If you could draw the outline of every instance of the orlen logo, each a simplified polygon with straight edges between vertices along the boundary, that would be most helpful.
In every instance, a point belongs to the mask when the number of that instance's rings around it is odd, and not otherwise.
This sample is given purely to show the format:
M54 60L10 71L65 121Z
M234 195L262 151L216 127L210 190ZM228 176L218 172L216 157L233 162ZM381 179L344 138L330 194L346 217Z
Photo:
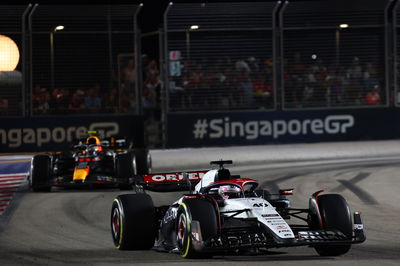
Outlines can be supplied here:
M168 173L164 174L144 175L144 182L149 183L153 183L174 182L178 182L183 181L183 177L182 173ZM197 172L188 172L189 180L194 181L199 181L207 171L201 171Z
M45 128L12 128L8 130L0 129L0 139L2 145L6 145L10 148L16 148L20 147L24 144L36 144L37 147L40 147L44 144L52 142L57 143L70 142L74 139L78 138L82 138L86 135L88 130L97 130L102 136L109 137L113 135L117 135L119 132L119 124L115 122L99 122L90 124L88 128L84 126L74 127L75 126L64 128L65 127Z
M278 139L280 136L291 135L291 136L313 134L317 135L326 134L343 134L347 133L348 129L354 126L354 117L351 115L330 115L322 119L306 119L302 120L298 119L287 120L260 120L243 122L241 121L231 121L229 117L220 118L208 120L206 119L198 119L194 125L193 135L195 139L202 139L207 138L212 139L241 137L250 140L268 136Z

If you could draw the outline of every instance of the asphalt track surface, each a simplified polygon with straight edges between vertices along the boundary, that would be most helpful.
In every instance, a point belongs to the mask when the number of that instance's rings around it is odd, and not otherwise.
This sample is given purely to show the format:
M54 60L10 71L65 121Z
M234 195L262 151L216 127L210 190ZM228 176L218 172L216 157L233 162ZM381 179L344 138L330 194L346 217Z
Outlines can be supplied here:
M114 248L111 237L109 221L111 204L114 197L123 193L115 189L87 190L70 190L54 189L49 193L36 193L28 191L27 186L23 186L15 197L6 215L0 217L2 233L0 231L0 265L129 265L133 264L152 265L273 265L400 265L400 198L399 194L400 182L400 158L391 157L358 161L344 160L326 161L318 164L305 162L268 165L259 165L231 169L231 173L239 173L243 176L258 179L262 187L272 190L280 188L295 188L295 194L292 198L293 207L306 207L310 194L322 188L329 192L340 193L347 199L352 211L362 211L368 241L359 245L354 245L348 254L340 257L319 257L312 248L304 247L270 249L268 254L243 256L220 256L204 260L186 260L175 254L157 252L152 250L144 251L119 251ZM172 203L181 193L151 193L156 205Z

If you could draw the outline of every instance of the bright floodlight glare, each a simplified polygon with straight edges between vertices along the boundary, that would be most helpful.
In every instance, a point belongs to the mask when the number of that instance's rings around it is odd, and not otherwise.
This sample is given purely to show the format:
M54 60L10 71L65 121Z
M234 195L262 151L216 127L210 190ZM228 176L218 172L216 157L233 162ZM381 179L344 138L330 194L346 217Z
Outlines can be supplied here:
M6 36L2 35L0 35L0 71L14 71L19 61L20 55L18 47L14 41L10 38Z
M342 28L347 28L350 26L347 24L340 24L339 27Z
M197 25L191 25L190 28L190 30L195 30L199 29L199 26Z
M311 58L314 60L318 59L317 58L317 55L316 54L312 54Z
M57 31L60 31L64 29L64 26L63 25L59 25L55 27L56 32Z

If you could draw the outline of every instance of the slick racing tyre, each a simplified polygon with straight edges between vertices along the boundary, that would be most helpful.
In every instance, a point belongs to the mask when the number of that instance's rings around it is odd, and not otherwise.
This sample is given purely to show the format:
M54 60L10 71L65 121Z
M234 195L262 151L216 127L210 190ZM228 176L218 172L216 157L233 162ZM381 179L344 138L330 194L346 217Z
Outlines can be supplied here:
M47 192L51 190L50 180L52 171L51 166L51 160L50 156L46 155L35 155L32 160L31 165L30 176L29 180L30 186L34 192Z
M122 190L127 190L132 188L132 187L130 183L130 178L133 178L137 173L136 161L135 156L131 153L122 153L124 154L119 154L116 156L115 163L115 177L121 182L118 187Z
M136 161L137 167L137 174L139 175L143 175L151 173L152 163L151 156L148 150L138 150L134 152L135 154Z
M337 230L341 231L350 241L352 237L352 221L350 211L346 201L341 195L335 194L326 194L318 197L318 205L321 216L323 226L325 230ZM324 256L338 256L346 253L350 250L351 246L349 243L344 245L334 245L316 246L315 249L319 255Z
M111 211L111 229L113 241L117 249L122 250L145 250L150 249L153 247L156 235L156 222L155 209L151 197L146 194L129 194L125 195L121 195L114 199Z
M176 229L177 237L177 245L183 258L195 258L208 257L212 255L211 253L201 253L195 250L193 241L191 236L192 236L193 221L198 221L200 225L201 237L204 242L209 238L217 234L217 219L214 206L210 202L200 199L191 199L183 201L178 209Z

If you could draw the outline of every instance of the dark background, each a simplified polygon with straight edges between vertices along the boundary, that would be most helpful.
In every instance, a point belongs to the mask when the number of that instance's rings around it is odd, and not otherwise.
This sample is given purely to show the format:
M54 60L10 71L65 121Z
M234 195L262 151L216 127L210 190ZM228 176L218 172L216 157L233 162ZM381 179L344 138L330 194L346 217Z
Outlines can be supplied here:
M155 31L162 27L163 19L163 14L169 2L178 3L186 3L229 2L249 2L245 0L202 0L132 0L59 0L55 1L49 0L4 0L0 2L3 5L26 5L32 3L36 3L44 5L80 5L78 4L85 5L89 4L92 5L106 5L129 4L138 4L143 3L143 7L139 15L138 20L139 27L143 33ZM349 6L349 3L345 0L335 0L340 13L340 9L343 4L348 8L357 10L357 9L371 5L376 5L376 0L360 0L353 2L354 6ZM142 44L142 51L150 57L158 59L158 46L153 41L149 41ZM323 3L328 0L305 0L309 2L321 2L321 8L325 8ZM251 2L277 2L277 0L266 0L262 1L258 0L251 0ZM291 2L296 2L301 0L292 0Z
M139 16L139 25L143 32L148 32L156 30L162 25L162 18L163 13L169 2L178 3L191 3L196 2L200 3L215 2L249 2L245 0L216 0L212 1L190 0L170 0L172 1L164 0L97 0L99 1L91 0L59 0L55 1L49 0L4 0L0 2L3 5L28 4L30 3L47 4L55 5L76 4L110 5L123 4L138 4L143 3L143 8ZM373 2L375 0L360 0L360 4L362 1L362 6L366 5ZM277 2L277 0L266 0L262 1L258 0L251 0L251 2ZM316 2L324 2L328 0L310 0ZM341 0L336 0L335 2L345 2L347 1ZM298 0L294 0L289 2L294 2Z

